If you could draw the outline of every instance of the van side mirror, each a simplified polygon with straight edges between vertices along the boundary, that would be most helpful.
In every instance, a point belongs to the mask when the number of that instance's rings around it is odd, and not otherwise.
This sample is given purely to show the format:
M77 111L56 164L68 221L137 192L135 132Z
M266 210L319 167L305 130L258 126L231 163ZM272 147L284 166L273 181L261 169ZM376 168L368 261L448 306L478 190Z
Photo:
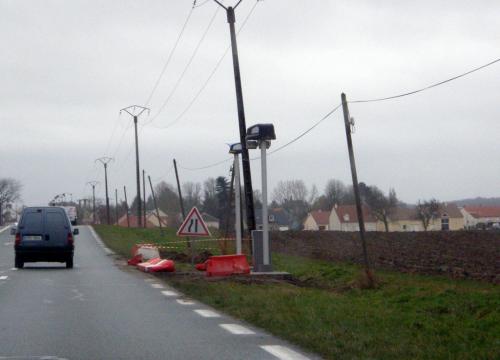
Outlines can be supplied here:
M73 229L73 235L79 235L79 230L80 229L77 228Z

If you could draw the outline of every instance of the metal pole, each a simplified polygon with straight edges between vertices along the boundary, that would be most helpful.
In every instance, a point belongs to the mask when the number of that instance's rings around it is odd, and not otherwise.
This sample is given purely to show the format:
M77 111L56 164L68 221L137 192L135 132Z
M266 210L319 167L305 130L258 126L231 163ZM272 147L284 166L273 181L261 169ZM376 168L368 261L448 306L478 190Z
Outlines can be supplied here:
M119 222L118 221L118 191L119 190L115 189L115 221L117 226Z
M233 165L230 170L231 174L229 197L226 211L227 215L226 215L224 231L224 236L226 239L229 238L229 230L231 219L232 212L231 210L233 203L234 188L235 174L234 169L234 165Z
M143 182L143 227L145 228L147 227L146 220L146 190L145 175L145 171L143 168L142 172Z
M367 253L367 249L365 237L365 230L364 221L361 202L358 181L351 134L351 129L350 116L346 96L343 92L341 96L347 142L350 162L354 193L359 226L359 232L362 244L364 265L367 278L371 285L373 285L373 277L371 271Z
M234 73L236 94L237 102L238 116L240 137L240 141L242 145L242 161L244 185L247 221L247 225L249 233L253 230L255 230L255 221L254 204L251 174L249 154L246 144L246 125L242 90L240 70L237 46L235 26L235 15L233 6L226 9L227 15L227 20L229 24L230 30L232 54Z
M137 193L137 215L138 227L142 227L141 208L141 200L140 179L139 154L138 139L137 120L137 116L135 115L132 117L134 118L135 138L136 161L136 171Z
M262 184L262 212L263 234L263 265L270 265L269 238L268 212L267 193L267 160L266 156L267 150L267 141L260 141L261 157L261 162Z
M152 184L150 176L148 174L148 179L150 184L151 192L153 200L154 205L156 209L156 212L160 229L160 233L162 233L162 228L161 219L155 196L154 190Z
M126 210L127 223L127 227L130 227L129 210L127 196L126 190L126 186L124 186L124 194Z
M239 159L238 154L234 154L234 163L233 170L235 181L235 222L236 244L236 253L241 255L242 251L242 239L241 216L241 192L240 194L241 188L240 178Z

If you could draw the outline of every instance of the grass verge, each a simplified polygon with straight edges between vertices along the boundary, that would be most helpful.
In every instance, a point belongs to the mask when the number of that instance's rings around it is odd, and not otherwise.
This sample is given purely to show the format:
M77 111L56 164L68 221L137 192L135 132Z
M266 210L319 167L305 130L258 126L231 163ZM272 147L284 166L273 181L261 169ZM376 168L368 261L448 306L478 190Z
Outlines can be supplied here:
M296 280L292 283L264 283L238 280L212 281L188 277L172 277L167 281L188 295L221 310L330 359L500 359L500 289L497 285L432 276L418 276L393 272L376 271L379 286L375 289L363 289L360 285L360 268L356 266L274 254L275 269L291 272ZM137 242L163 241L156 238L153 230L133 229L114 230L109 227L95 228L108 246L119 253ZM126 257L131 252L125 250Z

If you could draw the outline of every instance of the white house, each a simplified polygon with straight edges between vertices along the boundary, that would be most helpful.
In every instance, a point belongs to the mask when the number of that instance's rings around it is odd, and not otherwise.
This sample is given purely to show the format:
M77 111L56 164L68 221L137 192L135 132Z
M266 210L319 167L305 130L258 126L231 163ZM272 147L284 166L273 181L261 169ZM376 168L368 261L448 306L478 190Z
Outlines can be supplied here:
M325 211L320 210L316 211L313 211L309 213L306 219L303 224L304 226L304 230L312 231L316 231L331 230L329 221L330 215L330 211Z
M355 205L335 205L330 213L329 220L329 229L335 231L346 231L350 232L359 231L359 226L357 212ZM373 215L368 207L364 206L362 207L365 229L367 231L377 231L377 221Z

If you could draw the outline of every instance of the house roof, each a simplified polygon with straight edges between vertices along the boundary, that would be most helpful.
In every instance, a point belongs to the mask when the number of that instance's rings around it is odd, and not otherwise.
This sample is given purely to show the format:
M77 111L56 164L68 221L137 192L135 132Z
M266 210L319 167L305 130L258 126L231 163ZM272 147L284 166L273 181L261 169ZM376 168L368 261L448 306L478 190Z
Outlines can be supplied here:
M315 221L317 225L328 225L329 223L329 219L331 212L329 211L316 210L318 211L314 211L310 212L310 214L313 218Z
M138 227L138 219L136 215L129 215L130 227ZM124 215L119 219L118 224L119 226L126 227L128 226L127 219L126 215ZM146 226L149 227L155 227L158 225L154 223L147 217L146 220Z
M500 207L498 206L464 206L463 208L474 217L477 218L481 218L500 217Z
M410 207L399 207L394 210L389 217L391 220L396 221L420 220L417 214L417 209L415 205ZM462 218L463 216L460 210L456 204L442 204L440 208L438 213L439 217L446 215L450 218Z
M203 220L206 222L219 222L219 219L214 216L211 215L207 213L202 213Z
M355 205L339 205L334 208L341 223L357 223L358 219L356 207ZM364 222L376 222L376 220L367 206L362 207Z
M279 226L290 226L290 220L288 212L285 209L281 208L269 208L268 211L268 215L274 217L274 221L271 222ZM262 224L262 209L256 209L255 212L256 224Z

